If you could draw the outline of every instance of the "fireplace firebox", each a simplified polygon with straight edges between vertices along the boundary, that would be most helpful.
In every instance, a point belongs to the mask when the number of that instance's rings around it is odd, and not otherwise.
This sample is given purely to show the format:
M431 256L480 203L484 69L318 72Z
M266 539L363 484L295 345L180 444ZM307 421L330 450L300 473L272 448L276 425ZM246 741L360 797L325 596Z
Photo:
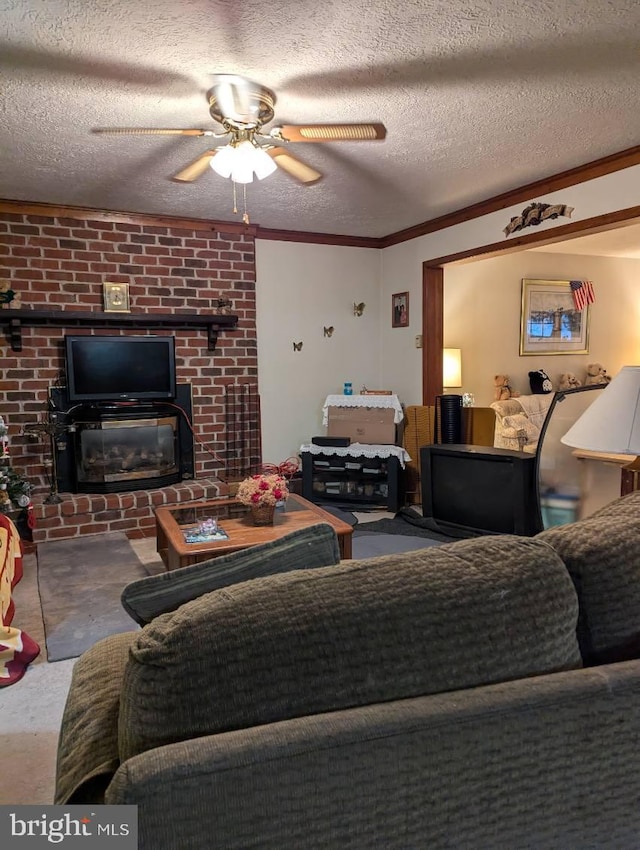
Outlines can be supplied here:
M111 493L164 487L194 476L193 438L189 424L191 416L191 385L179 385L175 404L161 401L135 404L107 403L94 403L66 406L63 389L52 390L52 401L60 424L60 434L55 440L57 483L59 492L86 493Z
M152 408L127 409L125 419L121 409L89 409L82 419L78 418L73 423L75 471L77 492L95 492L96 487L103 487L107 493L114 484L119 490L124 483L143 481L148 488L150 478L160 486L166 486L180 480L177 440L177 415L162 416Z

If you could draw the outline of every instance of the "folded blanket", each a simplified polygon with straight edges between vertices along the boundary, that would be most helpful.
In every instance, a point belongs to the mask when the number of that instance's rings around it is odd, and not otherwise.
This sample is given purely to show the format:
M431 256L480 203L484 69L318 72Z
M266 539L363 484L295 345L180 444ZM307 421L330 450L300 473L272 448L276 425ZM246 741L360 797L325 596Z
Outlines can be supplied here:
M12 596L12 590L22 577L22 547L18 531L10 519L5 515L0 513L0 687L10 685L18 681L23 676L28 664L36 658L40 651L38 644L24 632L12 626L15 608Z
M540 431L544 423L546 416L555 394L553 393L547 393L543 394L522 395L516 400L521 403L522 408L529 419L532 425Z

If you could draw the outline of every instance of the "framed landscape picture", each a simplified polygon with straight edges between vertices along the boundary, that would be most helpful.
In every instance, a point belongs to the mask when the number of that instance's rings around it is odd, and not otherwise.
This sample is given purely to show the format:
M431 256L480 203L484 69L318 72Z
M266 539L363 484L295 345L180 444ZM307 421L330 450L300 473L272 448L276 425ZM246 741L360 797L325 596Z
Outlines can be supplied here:
M590 305L586 305L582 310L576 308L569 280L544 280L522 279L521 325L520 330L520 355L586 354L589 350L589 333Z
M407 327L409 324L409 292L400 292L392 295L392 327Z

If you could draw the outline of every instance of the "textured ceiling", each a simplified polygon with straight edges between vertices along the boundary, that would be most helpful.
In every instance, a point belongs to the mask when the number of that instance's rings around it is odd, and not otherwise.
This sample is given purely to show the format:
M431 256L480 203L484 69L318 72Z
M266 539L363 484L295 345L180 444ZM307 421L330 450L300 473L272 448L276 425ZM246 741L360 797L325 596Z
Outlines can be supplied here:
M325 175L317 184L301 186L281 171L247 187L250 222L270 228L377 237L387 235L526 183L640 144L639 73L640 4L635 0L543 0L509 3L499 0L243 0L2 0L2 36L0 40L0 198L233 221L232 184L210 170L193 185L173 182L170 177L212 145L208 138L95 135L91 128L134 126L220 129L210 118L205 95L215 73L241 74L273 89L277 96L275 124L381 120L388 130L385 141L293 145L290 150Z

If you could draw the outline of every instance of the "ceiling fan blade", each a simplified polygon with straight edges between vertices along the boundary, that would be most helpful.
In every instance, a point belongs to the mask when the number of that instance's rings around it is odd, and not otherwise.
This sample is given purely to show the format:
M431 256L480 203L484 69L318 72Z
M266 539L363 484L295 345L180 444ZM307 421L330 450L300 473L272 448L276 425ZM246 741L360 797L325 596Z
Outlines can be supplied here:
M173 176L173 181L186 182L192 182L204 174L211 161L218 151L218 149L213 149L205 152L198 157L183 169Z
M271 132L277 137L278 135L291 142L305 142L364 141L381 140L386 137L386 129L382 123L364 123L360 124L320 124L298 125L284 125Z
M267 153L275 160L277 166L302 183L311 183L317 181L322 177L321 173L295 157L282 147L276 147L267 149Z
M131 128L95 128L91 131L98 134L119 135L173 135L196 136L210 136L215 135L214 130L193 129Z

